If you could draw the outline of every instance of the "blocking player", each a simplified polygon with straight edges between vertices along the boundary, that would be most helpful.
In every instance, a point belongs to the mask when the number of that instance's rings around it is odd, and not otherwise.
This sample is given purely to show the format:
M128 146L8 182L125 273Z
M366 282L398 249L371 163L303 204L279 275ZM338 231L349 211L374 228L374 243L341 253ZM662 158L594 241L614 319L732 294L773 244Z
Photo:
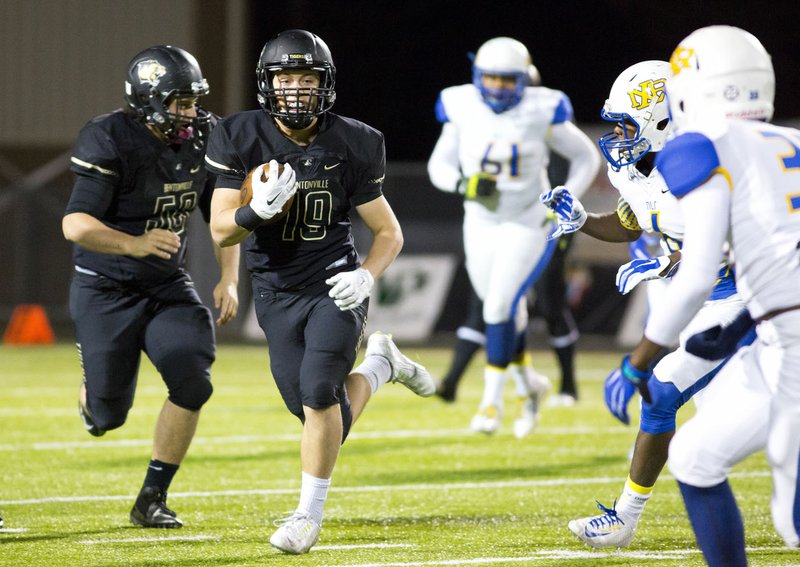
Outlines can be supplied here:
M663 345L668 344L702 304L715 279L721 244L730 233L736 265L738 288L756 325L757 339L751 346L738 350L708 389L714 390L692 419L677 432L669 451L670 470L677 479L697 541L709 566L743 566L747 564L743 521L726 476L732 467L749 455L764 448L774 476L771 507L774 525L788 547L800 547L798 472L800 451L800 304L797 293L800 270L800 130L769 125L773 112L775 78L770 56L756 36L731 26L708 26L692 33L678 44L670 60L674 75L667 87L670 109L677 135L668 142L657 163L671 193L679 199L686 229L681 270L674 277L665 302L653 310L640 345L623 361L622 376L645 389L654 382L646 369ZM700 336L724 335L727 331L716 328Z
M169 391L156 424L152 456L142 488L129 515L135 525L152 528L181 528L182 522L166 503L167 491L191 443L202 407L211 395L210 368L215 358L215 337L211 313L201 301L188 274L183 269L186 247L186 223L190 213L199 206L208 221L213 181L204 164L205 145L215 117L198 106L198 98L209 93L209 87L195 58L183 49L161 44L141 51L129 63L125 85L126 108L94 118L81 130L71 158L71 168L77 177L62 223L65 237L75 243L73 256L75 268L70 291L70 306L84 378L79 397L79 413L88 432L97 437L124 424L133 402L141 353L145 352L158 370ZM237 314L238 248L222 250L214 246L222 275L213 293L219 326L227 323Z
M438 189L464 194L464 243L467 270L474 289L483 302L482 316L485 324L487 364L484 371L484 395L470 426L474 431L492 433L498 429L503 411L502 393L508 367L524 362L515 358L527 326L525 292L537 279L549 260L555 243L547 243L547 210L537 202L538 196L549 185L546 172L549 150L569 159L569 171L565 185L582 194L595 177L601 161L589 139L573 124L571 103L564 93L548 88L530 86L531 57L524 45L509 37L498 37L483 43L474 58L473 83L447 88L441 92L436 108L437 117L444 126L428 163L429 178ZM528 367L527 372L514 372L518 396L530 396L530 412L550 385L538 379Z
M563 189L557 189L542 196L542 201L569 220L561 219L558 231L570 232L577 229L600 240L611 242L633 242L643 233L659 235L663 255L632 260L618 269L617 284L620 292L627 295L639 282L664 280L677 268L684 234L684 218L677 200L669 193L655 161L664 146L669 128L669 114L664 91L671 75L669 62L645 61L625 69L614 82L601 114L604 119L615 124L614 130L600 138L599 145L608 163L608 178L620 194L616 211L597 214L585 212L579 200ZM737 294L732 270L726 262L721 262L716 283L700 310L681 333L680 346L655 365L649 391L651 398L643 401L640 424L627 480L615 507L599 506L603 514L570 521L569 528L580 540L594 548L625 547L632 541L638 522L668 455L668 447L675 431L677 410L705 386L715 374L720 361L706 361L686 352L684 344L687 337L700 329L732 321L744 306ZM612 414L625 424L630 423L626 407L636 388L617 373L610 375L605 384L605 400Z
M372 284L398 255L403 242L401 229L382 191L385 169L384 135L364 123L329 112L335 100L335 68L330 51L322 39L306 30L286 30L265 43L257 67L258 100L263 110L236 113L222 120L212 135L206 161L219 176L212 203L212 233L223 247L246 240L246 258L252 281L257 317L268 341L271 371L287 408L303 422L301 446L302 485L298 507L271 536L270 543L285 553L304 554L319 540L328 488L341 445L373 393L387 381L402 383L420 396L431 396L436 388L426 369L403 356L388 336L378 333L369 337L364 362L351 372L363 334ZM374 236L367 257L360 261L354 245L349 214L352 205ZM269 161L267 182L254 175L252 202L240 207L239 188L250 169L264 170ZM294 200L286 216L274 219L294 194ZM278 162L285 164L279 175Z

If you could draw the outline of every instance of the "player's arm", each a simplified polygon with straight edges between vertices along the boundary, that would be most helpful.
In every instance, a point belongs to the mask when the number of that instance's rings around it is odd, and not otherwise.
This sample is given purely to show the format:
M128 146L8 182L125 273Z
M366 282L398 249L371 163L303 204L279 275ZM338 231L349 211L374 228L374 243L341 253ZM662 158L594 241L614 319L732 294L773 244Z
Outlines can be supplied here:
M99 253L117 255L124 255L136 257L143 257L151 255L167 260L180 249L180 237L170 231L162 229L152 229L139 236L135 236L110 228L98 219L87 213L79 212L74 212L65 215L62 220L62 230L66 239L90 251Z
M582 196L597 176L601 163L601 157L594 144L577 126L570 121L564 121L551 126L546 143L551 149L569 161L569 170L564 186L568 188L576 198Z
M212 238L217 245L223 248L233 246L244 240L252 232L236 224L236 212L240 205L240 195L239 188L225 187L218 187L214 190L211 202L211 211L210 226Z
M381 196L375 199L356 207L357 212L365 224L373 234L373 242L361 267L370 272L374 279L378 278L394 260L402 248L403 244L403 237L401 228L394 213L385 197Z
M580 229L580 231L599 240L610 242L631 242L636 240L641 236L642 230L631 229L623 226L616 211L602 213L595 213L587 212L587 216L586 221Z
M644 338L631 355L630 362L639 369L645 369L662 347L677 342L678 336L705 302L716 281L723 248L730 222L730 187L723 175L714 175L702 185L688 193L679 200L686 227L683 247L681 251L681 268L673 278L662 301L654 306L646 327Z
M457 126L447 121L443 126L441 134L435 146L427 165L428 174L432 184L440 190L448 192L458 192L461 185L462 174L460 169L458 153L459 139Z
M236 245L223 248L213 242L214 253L220 269L220 279L213 291L214 304L219 311L219 316L216 322L220 327L237 316L239 303L238 294L240 247Z

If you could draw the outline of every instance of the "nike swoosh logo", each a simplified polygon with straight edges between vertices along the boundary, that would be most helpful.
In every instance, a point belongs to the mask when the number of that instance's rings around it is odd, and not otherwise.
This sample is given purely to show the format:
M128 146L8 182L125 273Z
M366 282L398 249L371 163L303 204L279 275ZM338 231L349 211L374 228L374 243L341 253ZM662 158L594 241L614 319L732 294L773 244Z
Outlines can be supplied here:
M162 471L163 469L163 467L150 466L149 468L153 469L151 470Z
M196 173L200 170L200 166L198 165L199 166L190 169L190 173L192 174Z
M661 192L662 194L667 193L669 192L669 188L665 188L667 189L662 189Z
M277 195L272 199L271 200L269 199L267 200L267 204L268 206L273 204L277 199L278 195Z
M340 165L342 163L340 162L336 162L338 163L329 166L327 165L324 166L324 170L330 170Z

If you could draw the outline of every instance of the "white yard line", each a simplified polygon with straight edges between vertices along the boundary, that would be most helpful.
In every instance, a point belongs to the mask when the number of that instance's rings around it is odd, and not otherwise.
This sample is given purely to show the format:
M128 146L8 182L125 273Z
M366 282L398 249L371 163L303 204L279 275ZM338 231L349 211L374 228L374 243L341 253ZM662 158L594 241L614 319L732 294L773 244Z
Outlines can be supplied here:
M620 483L625 481L625 477L599 477L592 478L502 481L426 484L378 485L346 487L332 487L330 492L341 493L392 492L411 491L409 492L430 491L463 490L544 487L558 487L575 485ZM298 488L291 489L260 489L181 492L170 493L170 498L204 498L208 497L267 496L295 494L300 493ZM0 500L0 505L35 505L51 503L73 502L132 500L137 495L113 495L99 496L95 495L77 496L53 496L33 499L15 500ZM768 470L746 473L733 473L728 476L732 478L759 478L771 476ZM668 475L663 475L659 478L663 481L675 479Z
M192 536L155 537L143 537L114 539L81 540L76 543L87 545L100 545L116 543L154 543L180 541L191 541L214 540L220 539L220 536L202 535L196 535Z
M8 444L0 444L0 451L13 452L31 450L40 451L84 449L96 449L121 448L152 445L152 439L120 439L118 440L95 440L56 442L43 442ZM354 432L348 435L348 441L365 440L461 437L476 435L465 428L458 429L408 430ZM229 436L213 437L195 437L191 445L218 445L287 442L296 442L300 440L300 434L290 434ZM577 426L573 427L549 428L545 427L537 428L537 434L553 435L620 434L630 435L630 429L623 426L602 428Z

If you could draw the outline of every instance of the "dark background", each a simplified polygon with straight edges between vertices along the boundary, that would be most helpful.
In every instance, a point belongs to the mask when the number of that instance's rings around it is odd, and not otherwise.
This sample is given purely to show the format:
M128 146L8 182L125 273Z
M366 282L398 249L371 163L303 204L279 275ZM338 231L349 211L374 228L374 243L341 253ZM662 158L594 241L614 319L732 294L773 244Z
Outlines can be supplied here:
M337 99L334 112L361 120L385 132L388 160L427 160L440 131L432 109L442 87L471 81L471 64L467 56L489 38L506 35L524 42L542 76L544 85L564 91L572 99L577 123L599 123L599 112L616 76L628 66L645 59L668 59L680 40L697 28L713 24L736 25L756 35L772 55L777 78L776 120L800 117L800 50L797 40L800 23L800 1L756 2L709 0L703 2L603 0L595 1L519 1L487 0L479 2L435 1L388 2L295 0L283 5L267 2L251 3L252 70L264 43L277 32L292 28L308 29L323 38L331 49L337 69ZM247 87L255 94L254 74L247 78Z

